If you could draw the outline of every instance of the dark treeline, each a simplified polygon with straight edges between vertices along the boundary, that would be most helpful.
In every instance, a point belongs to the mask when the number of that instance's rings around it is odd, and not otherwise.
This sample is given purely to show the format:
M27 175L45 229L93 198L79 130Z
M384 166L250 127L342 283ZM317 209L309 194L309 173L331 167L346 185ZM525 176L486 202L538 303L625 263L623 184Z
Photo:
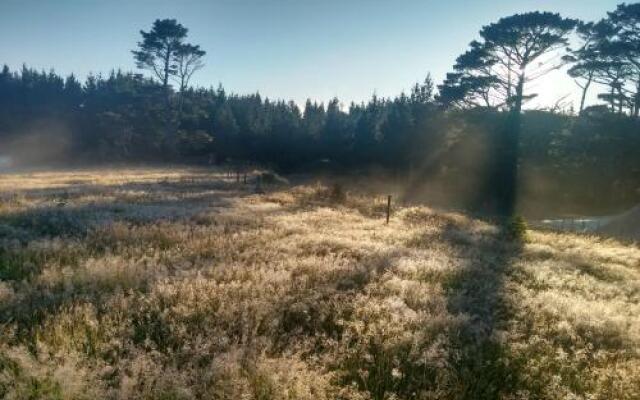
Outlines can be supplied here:
M375 164L397 169L422 162L435 133L441 134L445 131L434 127L445 117L433 100L433 85L429 77L422 85L416 85L410 96L402 95L395 99L381 99L374 97L366 104L352 104L348 110L343 110L337 98L325 105L308 101L302 111L294 102L274 101L263 98L258 94L244 95L227 94L221 86L216 89L189 88L180 93L170 92L168 109L162 84L138 74L115 71L106 76L91 76L82 84L74 76L62 77L53 72L41 72L24 67L21 71L12 72L5 66L0 75L0 140L9 148L34 137L50 143L62 140L67 146L62 153L33 152L33 157L47 156L46 162L61 161L73 163L135 161L183 161L223 163L259 162L283 170L291 170L317 163L347 166ZM41 160L33 159L28 152L15 152L15 163L24 164Z
M640 201L640 123L638 119L638 92L634 92L634 62L640 48L640 35L631 36L633 25L620 9L637 18L635 28L640 31L640 6L622 6L607 19L624 21L625 43L635 43L636 49L618 44L616 35L599 24L586 24L547 13L531 13L506 18L482 29L483 42L473 41L469 51L461 56L437 94L430 77L394 98L379 98L374 95L367 103L344 105L336 98L323 105L308 101L301 110L295 103L263 98L260 94L236 95L222 89L189 87L189 79L202 65L203 49L183 42L188 31L172 20L156 21L153 31L142 32L143 40L134 54L138 67L152 71L153 79L137 73L114 71L107 75L91 75L83 83L74 77L27 68L12 72L6 65L0 73L0 156L9 156L16 165L53 164L78 165L141 162L155 163L166 162L245 165L256 162L285 172L318 170L361 171L376 167L406 183L406 199L427 197L466 206L491 202L485 189L503 178L490 172L504 157L505 127L514 127L514 112L518 114L516 139L518 175L517 194L520 211L530 213L543 208L554 212L597 213L628 206ZM577 49L560 52L562 63L573 63L570 72L576 78L588 77L581 87L589 87L592 82L609 85L602 97L603 105L583 107L576 113L569 109L521 110L524 103L535 95L527 94L525 83L543 75L538 70L525 77L528 63L541 70L544 64L533 56L498 65L520 49L512 39L516 30L521 36L540 31L549 46L530 50L540 57L566 46L569 33L584 39ZM154 40L163 33L175 36L175 42ZM624 76L605 73L624 64ZM159 42L173 44L174 48L156 48ZM173 60L162 65L154 64L158 59Z
M161 85L138 74L114 72L105 77L94 76L81 83L72 76L64 78L52 72L39 72L28 69L13 73L5 67L0 76L0 153L11 156L16 164L84 164L130 162L242 163L255 162L288 172L324 168L339 170L381 167L411 182L417 189L424 184L439 184L449 193L465 193L460 199L471 200L482 173L495 155L491 149L508 114L490 109L444 110L434 101L431 81L415 86L411 93L391 99L373 98L365 104L353 105L342 111L337 99L326 105L308 102L302 111L293 102L271 101L257 94L243 96L228 94L222 89L188 89L182 95L183 105L179 120L166 112ZM551 111L524 111L521 144L521 175L526 176L522 190L540 200L605 208L637 201L640 184L640 124L637 119L621 116L594 106L579 116ZM178 94L172 94L172 101L178 101Z

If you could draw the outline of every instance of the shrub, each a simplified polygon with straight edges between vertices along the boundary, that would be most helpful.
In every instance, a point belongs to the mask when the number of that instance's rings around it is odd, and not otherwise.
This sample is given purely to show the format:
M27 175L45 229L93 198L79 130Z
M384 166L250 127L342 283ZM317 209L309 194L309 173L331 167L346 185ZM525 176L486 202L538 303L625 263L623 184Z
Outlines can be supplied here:
M505 228L505 233L508 238L515 241L521 241L526 239L526 234L528 227L525 219L521 216L517 215L512 217L506 222Z
M335 203L343 203L345 202L347 198L346 193L342 185L338 183L335 183L331 185L331 186L328 190L328 196L329 200Z

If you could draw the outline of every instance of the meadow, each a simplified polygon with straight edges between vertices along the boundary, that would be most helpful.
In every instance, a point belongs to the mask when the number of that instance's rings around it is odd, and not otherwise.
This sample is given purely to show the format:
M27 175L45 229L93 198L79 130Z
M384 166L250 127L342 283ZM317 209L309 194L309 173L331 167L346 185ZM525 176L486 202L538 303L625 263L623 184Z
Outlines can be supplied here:
M0 175L0 399L385 399L640 399L640 248L601 237L533 230L515 234L489 221L421 206L394 205L389 225L385 223L385 198L344 185L337 186L308 179L298 184L266 183L258 194L251 174L248 185L221 170L184 168L116 168L103 170L13 173Z

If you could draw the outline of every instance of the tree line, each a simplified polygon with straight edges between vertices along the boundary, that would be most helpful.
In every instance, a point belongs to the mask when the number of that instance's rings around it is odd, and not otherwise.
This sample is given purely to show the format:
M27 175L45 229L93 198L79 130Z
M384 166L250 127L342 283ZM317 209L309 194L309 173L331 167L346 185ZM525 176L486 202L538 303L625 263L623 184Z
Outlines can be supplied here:
M367 102L345 105L335 98L326 104L309 101L302 108L290 101L267 99L259 94L237 95L220 88L191 87L190 79L204 64L205 50L187 42L188 30L175 20L156 20L150 31L144 31L132 56L143 73L113 71L106 75L91 75L81 83L74 75L64 77L52 71L39 71L26 67L12 72L6 65L0 73L0 155L10 155L14 162L26 164L40 162L74 164L132 162L230 163L236 165L258 163L285 171L324 169L347 171L378 167L407 181L407 197L419 196L421 186L440 189L466 205L507 207L525 196L529 203L552 202L560 211L601 210L640 201L640 125L638 118L640 78L640 4L620 5L600 22L583 22L550 13L533 12L506 17L483 28L442 84L436 86L430 76L394 98L373 97ZM603 104L586 107L583 101L577 114L565 109L528 110L523 106L536 95L528 91L530 82L569 63L568 73L579 83L583 99L596 82L607 91L598 95ZM47 154L48 143L64 141L58 152ZM38 145L27 139L35 135L42 151L27 151Z
M505 17L482 28L479 39L471 42L468 50L457 58L454 69L439 87L438 101L447 108L469 109L478 107L502 111L508 116L503 126L499 127L500 137L495 144L495 156L489 166L483 192L493 199L493 211L505 215L512 215L515 211L518 193L523 105L538 95L527 91L531 83L570 63L568 74L575 78L582 90L579 115L584 112L585 99L592 82L600 83L611 90L598 94L599 98L608 102L610 112L638 118L640 107L640 3L630 4L623 3L597 23L585 22L548 12L532 12ZM578 43L574 50L570 47L572 37Z

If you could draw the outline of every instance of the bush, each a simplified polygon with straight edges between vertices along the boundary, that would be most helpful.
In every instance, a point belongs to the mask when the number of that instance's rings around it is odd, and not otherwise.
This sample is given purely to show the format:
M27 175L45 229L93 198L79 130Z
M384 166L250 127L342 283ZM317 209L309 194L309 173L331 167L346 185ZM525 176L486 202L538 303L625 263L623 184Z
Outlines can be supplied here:
M528 227L525 219L522 216L518 215L510 218L506 223L504 230L507 237L512 240L517 241L522 241L526 239L526 234Z
M331 185L331 186L328 190L328 196L329 200L335 203L343 203L345 202L347 198L346 193L342 185L338 183L335 183Z

